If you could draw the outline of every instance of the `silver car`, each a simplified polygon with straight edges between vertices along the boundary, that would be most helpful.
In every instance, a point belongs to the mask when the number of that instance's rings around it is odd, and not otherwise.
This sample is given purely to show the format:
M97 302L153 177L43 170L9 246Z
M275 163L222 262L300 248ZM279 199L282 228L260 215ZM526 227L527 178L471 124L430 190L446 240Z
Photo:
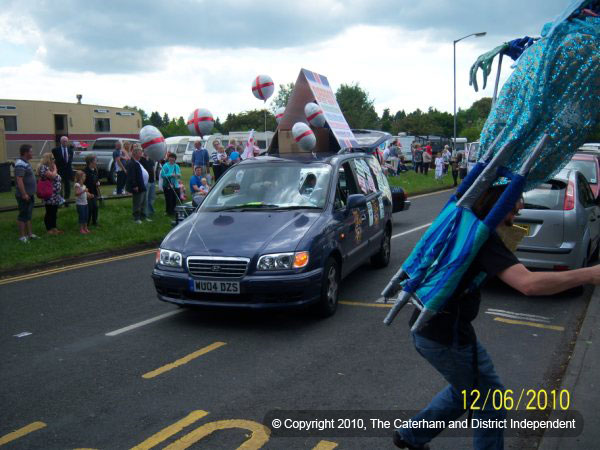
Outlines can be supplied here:
M524 207L515 220L515 224L527 229L527 233L517 248L516 255L525 266L532 268L556 270L565 270L579 268L598 258L600 235L600 207L593 194L585 177L576 170L563 170L551 180L524 194Z

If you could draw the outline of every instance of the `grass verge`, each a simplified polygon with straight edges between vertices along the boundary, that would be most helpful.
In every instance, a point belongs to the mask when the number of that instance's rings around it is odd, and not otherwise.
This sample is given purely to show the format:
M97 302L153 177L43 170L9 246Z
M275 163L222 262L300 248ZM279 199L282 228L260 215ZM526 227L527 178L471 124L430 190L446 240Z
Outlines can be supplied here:
M103 252L114 253L133 247L157 245L171 229L171 218L164 215L165 208L163 196L158 196L155 203L155 214L152 222L134 224L131 212L132 202L131 198L117 199L105 202L99 210L99 227L90 227L91 233L87 235L81 235L79 231L76 208L73 204L68 208L60 208L58 212L58 228L64 231L64 235L52 236L46 234L43 219L45 212L43 207L34 209L33 220L34 233L42 238L25 244L19 242L16 221L17 211L0 213L0 232L3 237L1 248L3 257L0 261L0 275L21 270L31 269L41 265L57 263L65 259ZM452 178L449 174L436 181L432 170L427 176L410 171L388 179L391 185L403 187L409 196L452 187ZM189 191L190 168L182 168L183 181ZM115 186L103 186L103 195L111 195ZM14 193L10 193L12 197L14 202ZM3 193L4 198L8 197Z

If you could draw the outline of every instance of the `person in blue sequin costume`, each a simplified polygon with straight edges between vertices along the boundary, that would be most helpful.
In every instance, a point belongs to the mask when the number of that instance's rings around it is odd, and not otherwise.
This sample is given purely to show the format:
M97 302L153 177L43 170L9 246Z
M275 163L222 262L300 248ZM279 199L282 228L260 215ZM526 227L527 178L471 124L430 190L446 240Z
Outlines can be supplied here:
M514 156L507 168L515 172L531 152L544 133L548 133L550 138L541 158L536 162L529 175L525 190L529 190L549 179L564 167L578 148L584 143L589 131L600 121L600 16L600 2L596 0L589 1L574 1L555 21L544 25L541 38L527 48L518 60L514 71L504 85L492 110L482 130L478 157L482 156L503 128L508 128L497 148L511 141L516 147Z

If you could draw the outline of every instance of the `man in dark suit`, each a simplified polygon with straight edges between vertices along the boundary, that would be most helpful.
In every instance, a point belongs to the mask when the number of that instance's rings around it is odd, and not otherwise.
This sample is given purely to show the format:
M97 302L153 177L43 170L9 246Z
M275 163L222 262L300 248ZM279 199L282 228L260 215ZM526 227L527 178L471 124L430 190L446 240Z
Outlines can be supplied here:
M133 150L131 158L127 166L127 191L132 193L132 210L134 222L140 225L144 219L151 222L147 213L147 187L149 180L149 174L140 161L142 154L142 147L136 146Z
M63 186L63 191L65 200L70 199L71 183L73 176L72 164L73 156L73 147L69 145L69 139L65 136L60 137L60 145L52 150L53 155L55 159L55 163L57 167L58 174L60 175ZM67 202L64 206L68 206Z

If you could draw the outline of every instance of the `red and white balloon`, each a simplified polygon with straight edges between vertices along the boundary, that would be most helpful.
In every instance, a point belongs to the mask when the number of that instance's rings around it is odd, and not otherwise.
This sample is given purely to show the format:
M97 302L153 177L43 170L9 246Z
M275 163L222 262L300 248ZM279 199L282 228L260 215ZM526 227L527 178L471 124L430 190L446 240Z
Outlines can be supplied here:
M292 135L295 141L302 150L307 151L311 151L316 145L316 138L313 132L308 125L302 122L297 122L292 128Z
M279 124L284 115L285 109L285 107L279 107L276 111L275 117L277 124Z
M319 127L323 127L326 122L324 114L322 108L317 104L313 102L310 102L305 105L304 111L308 121L312 126Z
M265 101L273 94L274 90L274 85L273 81L271 77L267 75L259 75L253 80L252 87L252 92L256 98Z
M214 119L211 112L207 109L201 108L197 108L190 114L187 121L187 125L189 130L192 135L199 136L201 137L210 133L214 125Z
M139 136L142 148L150 159L154 161L159 161L165 159L166 150L166 146L164 138L159 130L155 127L151 125L145 125L140 131Z

